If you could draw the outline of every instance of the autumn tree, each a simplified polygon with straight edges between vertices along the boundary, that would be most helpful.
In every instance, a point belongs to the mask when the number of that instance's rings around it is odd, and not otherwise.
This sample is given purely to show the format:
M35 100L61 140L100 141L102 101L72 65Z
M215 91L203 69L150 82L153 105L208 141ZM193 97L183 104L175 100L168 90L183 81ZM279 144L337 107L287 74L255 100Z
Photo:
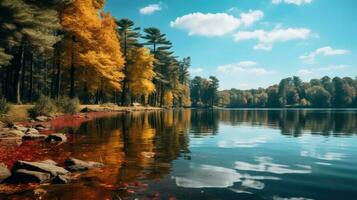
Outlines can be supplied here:
M99 17L99 12L104 5L104 1L88 0L75 0L62 14L62 25L66 31L65 42L66 46L63 56L63 62L65 67L69 68L69 74L70 86L69 93L71 97L75 97L75 81L84 86L85 89L91 92L95 91L97 92L106 89L110 89L121 90L121 85L120 83L124 76L121 71L124 64L118 38L115 30L116 26L114 19L108 14L103 13Z
M144 104L147 104L147 100L149 95L155 91L155 86L152 81L155 76L154 67L154 57L147 48L142 47L136 49L130 53L129 57L132 62L128 63L127 75L128 87L131 93L135 97L143 97Z

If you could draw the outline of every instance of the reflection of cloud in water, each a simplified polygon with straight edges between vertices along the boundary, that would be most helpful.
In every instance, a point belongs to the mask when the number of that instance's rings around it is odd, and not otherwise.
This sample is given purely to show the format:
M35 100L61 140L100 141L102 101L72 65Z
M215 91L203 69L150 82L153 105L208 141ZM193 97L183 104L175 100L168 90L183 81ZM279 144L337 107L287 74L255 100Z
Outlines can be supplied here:
M225 148L235 148L239 147L244 148L250 148L255 147L260 144L266 143L266 142L268 138L266 137L258 137L256 138L248 138L246 139L242 138L238 140L222 140L218 142L218 147Z
M186 173L186 177L173 177L176 181L176 185L181 187L188 188L200 188L207 187L224 188L228 187L233 186L234 182L239 181L242 176L234 170L226 168L216 166L208 165L191 165L189 169Z
M242 174L232 169L217 166L207 165L201 165L191 164L188 170L184 172L184 176L174 176L171 178L175 179L177 186L187 188L225 188L232 187L236 183L241 182L241 188L230 188L232 191L242 193L248 193L242 189L250 188L259 190L263 189L265 185L261 180L280 180L276 177L264 176L252 176L248 174Z
M312 151L301 151L300 155L304 157L310 157L315 158L321 160L331 161L342 160L345 156L345 154L332 152L328 152L324 154L320 154L316 152Z
M273 200L313 200L313 199L302 197L291 197L287 198L283 197L275 196L274 195Z
M296 165L301 169L291 169L291 167L287 165L277 164L276 164L272 162L272 158L268 157L257 157L256 160L259 164L253 164L245 162L239 161L235 162L235 165L236 169L246 171L267 172L277 174L304 174L311 173L311 168L310 166L302 165Z

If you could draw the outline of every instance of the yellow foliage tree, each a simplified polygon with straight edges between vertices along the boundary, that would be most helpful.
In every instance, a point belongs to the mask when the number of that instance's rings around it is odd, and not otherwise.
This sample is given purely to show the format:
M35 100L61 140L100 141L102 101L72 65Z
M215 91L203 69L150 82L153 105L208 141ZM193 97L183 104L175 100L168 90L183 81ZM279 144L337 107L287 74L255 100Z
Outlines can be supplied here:
M148 95L155 91L155 86L152 81L155 75L154 68L154 61L155 61L154 57L147 48L137 48L129 53L130 60L132 61L128 66L128 72L127 76L129 88L129 90L133 96L139 97L140 96L144 96L146 102Z
M71 5L62 12L61 19L62 26L66 31L65 42L65 49L62 58L62 62L66 68L70 68L71 92L74 86L74 81L78 84L84 85L89 91L102 90L121 90L120 82L123 78L122 68L124 61L120 48L120 42L115 30L116 26L113 18L108 14L103 13L99 15L100 10L104 6L105 0L74 0Z

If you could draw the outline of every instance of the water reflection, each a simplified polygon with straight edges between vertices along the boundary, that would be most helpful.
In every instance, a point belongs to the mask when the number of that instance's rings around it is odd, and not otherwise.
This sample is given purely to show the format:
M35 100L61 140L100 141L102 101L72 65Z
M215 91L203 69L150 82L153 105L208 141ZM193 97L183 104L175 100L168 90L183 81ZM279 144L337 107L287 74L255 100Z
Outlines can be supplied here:
M73 133L70 141L62 146L69 155L80 159L104 162L107 167L86 173L70 184L62 186L45 186L47 192L43 199L56 199L60 196L64 199L81 199L89 196L93 199L113 199L133 197L146 198L159 190L162 199L167 199L173 195L180 199L223 199L237 199L238 195L248 195L243 199L303 199L314 196L312 191L306 192L306 188L323 189L325 181L331 177L341 185L345 182L356 183L357 177L331 173L331 167L339 167L335 171L346 169L353 171L350 157L357 154L351 150L354 144L348 141L346 136L354 136L357 132L357 112L349 110L197 110L183 109L129 114L108 118L97 119L83 124L79 128L69 130ZM120 189L123 183L146 182L148 187L133 193L124 192ZM346 194L355 194L355 190L344 186L338 189ZM49 158L54 159L61 156L55 151L49 151ZM311 185L309 175L313 175L320 185ZM283 192L279 188L282 183L286 187ZM340 138L337 145L333 138ZM203 193L203 189L212 189ZM314 175L315 169L320 173ZM33 195L26 192L27 197ZM347 154L346 149L351 149Z

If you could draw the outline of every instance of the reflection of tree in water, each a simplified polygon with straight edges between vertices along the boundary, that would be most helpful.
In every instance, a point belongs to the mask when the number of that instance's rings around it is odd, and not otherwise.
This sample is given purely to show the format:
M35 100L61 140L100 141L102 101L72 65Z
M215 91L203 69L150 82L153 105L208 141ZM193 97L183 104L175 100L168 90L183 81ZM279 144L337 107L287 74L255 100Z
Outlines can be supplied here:
M332 134L336 135L343 134L347 135L357 133L357 114L355 111L341 110L308 110L303 110L219 110L219 120L224 123L228 123L233 126L242 124L256 126L265 126L273 128L279 128L283 134L288 135L298 136L305 132L313 134L331 135Z
M123 124L122 128L124 136L124 150L126 158L120 172L120 179L126 181L131 181L134 179L150 179L161 178L170 172L172 161L182 154L185 154L188 150L188 139L187 132L189 129L190 110L172 111L143 113L135 113L122 117Z
M193 109L191 112L191 121L190 119L191 125L191 131L194 135L198 136L209 135L213 135L217 134L219 125L219 114L218 110L211 109L207 110L199 109Z

